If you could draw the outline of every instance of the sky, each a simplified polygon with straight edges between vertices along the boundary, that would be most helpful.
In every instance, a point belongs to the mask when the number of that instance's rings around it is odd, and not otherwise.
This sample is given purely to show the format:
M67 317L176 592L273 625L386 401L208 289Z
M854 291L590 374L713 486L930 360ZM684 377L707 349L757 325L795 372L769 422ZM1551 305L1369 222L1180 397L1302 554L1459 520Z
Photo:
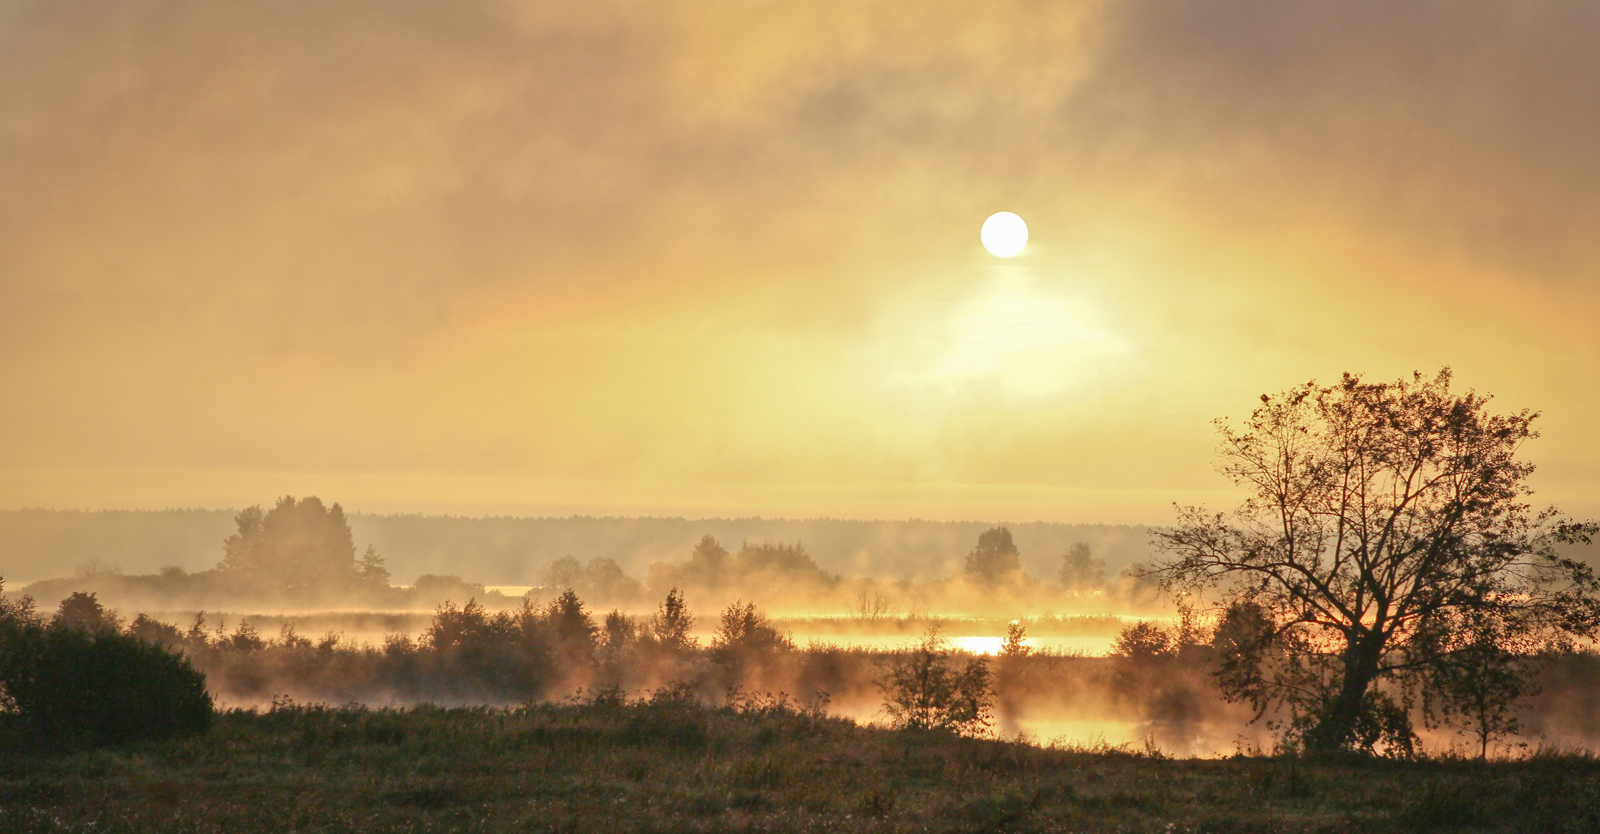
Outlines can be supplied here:
M1458 386L1494 395L1497 410L1539 410L1537 497L1576 513L1600 513L1600 50L1600 5L1588 2L1149 2L645 0L438 3L4 0L0 23L0 507L232 507L311 493L362 512L923 518L1168 523L1174 502L1226 507L1238 494L1213 468L1216 418L1246 416L1262 394L1352 371L1378 380L1451 366ZM1030 246L1014 259L992 258L978 243L983 218L1007 209L1029 222Z

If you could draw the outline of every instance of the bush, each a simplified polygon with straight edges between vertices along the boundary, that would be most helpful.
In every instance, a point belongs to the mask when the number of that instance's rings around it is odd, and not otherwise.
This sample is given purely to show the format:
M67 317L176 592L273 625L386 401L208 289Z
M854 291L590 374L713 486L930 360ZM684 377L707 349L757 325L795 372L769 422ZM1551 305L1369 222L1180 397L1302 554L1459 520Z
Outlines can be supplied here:
M767 660L780 653L794 649L794 644L787 636L777 630L766 616L758 611L753 603L743 603L735 601L724 611L712 643L712 657L720 663L737 666L747 662Z
M947 643L935 627L930 630L920 644L896 662L880 685L885 697L884 709L897 729L942 730L971 735L982 734L990 724L991 691L989 670L983 658L971 658L959 672L951 663Z
M0 728L24 743L60 746L98 746L167 738L206 732L213 718L213 706L205 686L205 676L193 668L186 659L154 643L107 628L85 628L61 622L46 625L27 608L0 609L0 683L4 688L4 699L0 703Z

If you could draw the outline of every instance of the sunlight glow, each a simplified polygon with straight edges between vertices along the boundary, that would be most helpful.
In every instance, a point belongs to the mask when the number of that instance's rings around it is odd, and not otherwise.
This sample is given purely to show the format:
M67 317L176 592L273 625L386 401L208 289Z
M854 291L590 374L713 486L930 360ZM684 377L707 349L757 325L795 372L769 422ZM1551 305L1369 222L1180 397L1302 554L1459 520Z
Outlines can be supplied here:
M966 298L907 306L885 321L872 347L877 380L888 383L895 396L915 395L920 408L942 399L971 402L976 394L989 401L1017 405L1083 395L1113 381L1126 379L1134 353L1126 339L1110 326L1099 302L1033 281L1004 277Z

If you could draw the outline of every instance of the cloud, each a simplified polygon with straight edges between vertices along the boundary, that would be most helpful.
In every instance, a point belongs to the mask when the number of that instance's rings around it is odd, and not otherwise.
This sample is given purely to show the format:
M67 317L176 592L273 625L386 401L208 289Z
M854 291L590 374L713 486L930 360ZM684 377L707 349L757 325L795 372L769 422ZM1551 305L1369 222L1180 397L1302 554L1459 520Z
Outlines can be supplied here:
M1009 474L1054 489L1125 471L1197 482L1189 463L1168 465L1207 418L1261 390L1347 369L1387 373L1451 362L1468 378L1572 415L1600 411L1569 382L1523 373L1563 333L1570 377L1600 345L1572 325L1598 294L1589 278L1600 261L1598 10L1586 3L990 2L492 2L474 3L163 0L111 8L72 0L0 7L0 382L19 394L0 407L13 438L0 444L0 467L180 465L202 470L505 471L527 477L674 478L723 483L1001 482ZM1030 218L1033 298L1060 300L1138 374L1091 352L987 351L957 362L962 388L1029 393L983 419L940 404L958 395L889 396L887 380L923 377L950 334L918 324L918 310L982 298L990 284L975 236L981 217L1005 208ZM1089 405L1065 377L1114 381L1120 396ZM992 321L993 345L1016 342ZM1120 438L1101 444L1087 420Z
M1281 4L1252 0L1202 4L1135 2L1118 7L1113 35L1091 82L1078 89L1063 108L1096 127L1082 133L1082 143L1116 160L1113 169L1166 179L1197 210L1223 211L1233 222L1329 224L1426 254L1461 253L1530 280L1571 282L1591 273L1600 259L1600 161L1591 151L1600 137L1600 57L1589 47L1600 30L1600 8L1580 2L1486 3L1364 3Z

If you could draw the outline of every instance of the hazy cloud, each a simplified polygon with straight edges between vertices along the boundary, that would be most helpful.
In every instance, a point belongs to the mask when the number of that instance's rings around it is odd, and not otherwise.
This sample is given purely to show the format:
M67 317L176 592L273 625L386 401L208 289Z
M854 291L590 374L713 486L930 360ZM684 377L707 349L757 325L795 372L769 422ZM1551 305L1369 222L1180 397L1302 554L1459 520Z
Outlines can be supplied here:
M1522 372L1597 294L1590 277L1600 260L1600 9L1589 3L904 2L239 3L167 1L144 3L18 2L0 8L0 380L18 396L1 405L0 468L179 466L218 471L513 472L531 477L668 478L726 486L750 478L793 484L929 482L1091 489L1107 480L1204 479L1203 421L1255 391L1350 367L1388 372L1445 361L1467 366L1464 378L1574 418L1600 411L1593 396L1595 337L1571 334L1573 363L1535 380ZM1017 324L993 315L1013 306L1097 324L1002 356L988 336L969 340L982 354L944 352L945 334ZM974 253L978 221L1004 207L1034 222L1033 284L1011 282ZM918 331L918 309L978 310L987 318ZM983 404L984 391L1050 392L1047 402ZM938 402L889 393L906 377L943 392ZM1598 455L1575 441L1558 449L1577 468ZM21 479L11 502L54 502ZM1090 338L1116 351L1049 352ZM960 367L959 389L925 371ZM1473 334L1493 315L1497 342ZM1468 270L1460 297L1439 294Z

